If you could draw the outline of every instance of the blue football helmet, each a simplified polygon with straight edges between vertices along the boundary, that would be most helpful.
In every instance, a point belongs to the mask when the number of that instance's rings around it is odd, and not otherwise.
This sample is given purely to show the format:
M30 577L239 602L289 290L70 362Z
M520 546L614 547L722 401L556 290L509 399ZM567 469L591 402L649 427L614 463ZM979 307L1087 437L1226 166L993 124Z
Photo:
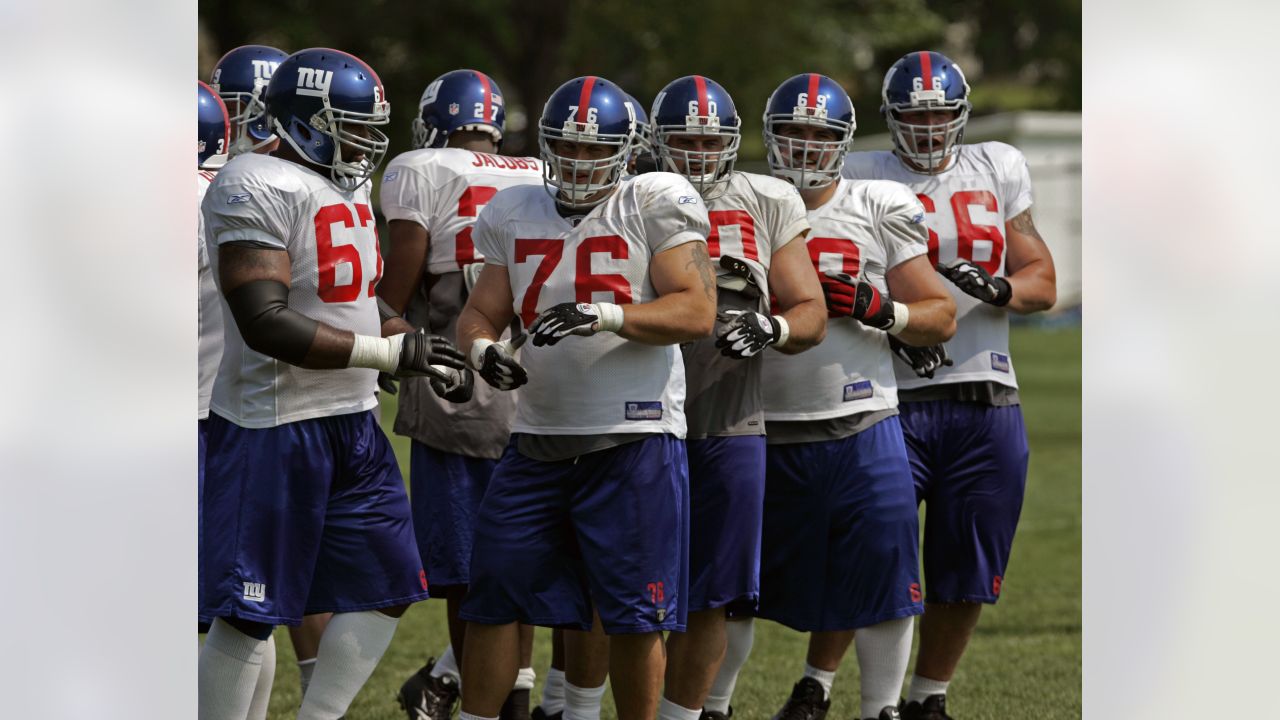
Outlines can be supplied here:
M309 163L328 169L331 182L345 190L353 190L368 180L376 170L387 150L389 138L376 127L388 124L390 107L385 97L382 82L374 70L361 60L345 52L323 48L313 48L294 53L278 66L265 92L266 111L274 131ZM354 152L358 157L343 158L343 154Z
M563 206L576 209L591 208L603 201L618 184L630 154L636 128L635 110L628 95L609 80L595 76L584 76L566 82L553 92L545 105L539 123L539 146L545 169L544 182L549 192ZM612 150L607 156L597 159L583 159L564 157L553 151L552 142L558 140L582 144L608 146Z
M210 86L198 81L198 168L209 169L221 167L227 161L227 147L230 141L230 130L227 111L223 102Z
M505 123L505 105L502 92L498 84L482 72L466 69L445 73L429 84L421 97L419 115L413 122L413 148L440 148L445 146L450 135L457 131L484 131L490 134L496 144L501 145Z
M254 151L276 140L266 120L262 95L275 69L288 55L279 49L261 45L246 45L231 50L220 59L213 70L209 84L220 96L228 108L230 121L234 128L230 156Z
M741 139L741 121L732 99L724 88L714 81L699 75L691 75L672 81L657 95L650 114L653 134L653 149L660 170L681 174L688 179L705 199L716 197L725 190L736 159ZM673 135L716 135L724 138L724 147L717 151L690 151L672 148L669 141Z
M636 117L636 130L633 142L633 157L646 154L652 152L652 132L644 106L634 96L628 95L634 109Z
M920 169L932 174L941 171L962 140L964 128L972 106L968 98L970 89L961 70L952 60L938 52L923 51L911 53L898 60L887 72L882 88L882 113L888 125L897 154ZM911 117L928 111L954 111L954 118L942 124L913 124Z
M787 180L800 190L822 188L834 182L839 176L845 155L852 147L856 123L853 105L846 91L830 77L812 73L795 75L784 82L769 96L763 118L763 135L771 173L776 177ZM831 130L837 139L830 141L796 139L779 133L781 125L800 125Z

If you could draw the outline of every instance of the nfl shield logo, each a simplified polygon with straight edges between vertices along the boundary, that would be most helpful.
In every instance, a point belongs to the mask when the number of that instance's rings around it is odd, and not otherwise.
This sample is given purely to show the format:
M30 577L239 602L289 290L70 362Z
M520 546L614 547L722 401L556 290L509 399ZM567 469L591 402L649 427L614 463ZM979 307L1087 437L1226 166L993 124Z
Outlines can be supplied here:
M448 108L449 115L456 115L460 112L460 108L458 103L451 103Z

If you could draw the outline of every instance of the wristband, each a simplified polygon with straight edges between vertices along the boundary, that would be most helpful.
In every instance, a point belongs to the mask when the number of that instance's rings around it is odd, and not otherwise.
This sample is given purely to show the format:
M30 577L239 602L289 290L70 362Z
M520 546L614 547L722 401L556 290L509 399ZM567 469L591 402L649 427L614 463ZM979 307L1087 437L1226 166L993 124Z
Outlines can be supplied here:
M909 321L909 310L907 305L896 301L893 302L894 314L894 323L886 330L890 335L897 336L907 328Z
M404 334L398 334L385 338L375 337L355 334L352 351L348 363L348 367L369 368L393 374L398 370Z
M469 362L473 370L479 371L482 367L484 353L488 347L494 344L494 341L484 338L479 338L474 341L469 354Z
M779 329L779 334L778 338L774 344L775 348L780 348L786 345L789 339L789 335L790 331L788 322L781 315L772 317L777 322Z
M618 304L604 302L595 304L599 314L597 332L616 332L622 328L624 316L622 307Z

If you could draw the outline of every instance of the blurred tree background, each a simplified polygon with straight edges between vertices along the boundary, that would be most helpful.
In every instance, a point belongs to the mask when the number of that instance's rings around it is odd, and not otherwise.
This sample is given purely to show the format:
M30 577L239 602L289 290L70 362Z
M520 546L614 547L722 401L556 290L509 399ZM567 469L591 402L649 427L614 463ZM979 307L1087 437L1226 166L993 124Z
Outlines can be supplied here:
M590 73L611 79L648 106L662 85L680 76L698 72L719 81L733 97L744 122L743 159L761 159L760 116L769 93L784 79L801 72L821 72L839 81L854 98L860 135L884 131L878 112L880 83L889 65L906 52L934 48L958 62L972 86L975 116L1014 110L1081 110L1081 0L1044 0L1034 3L1006 0L711 0L693 4L680 0L617 2L585 0L507 0L427 1L368 0L357 4L336 0L284 0L274 3L204 0L199 7L199 63L201 78L207 80L217 59L230 48L249 43L272 45L287 52L319 46L341 49L361 57L380 74L392 105L392 154L409 149L410 127L423 89L436 75L465 66L489 73L505 91L508 123L504 154L536 154L536 121L546 96L564 80Z

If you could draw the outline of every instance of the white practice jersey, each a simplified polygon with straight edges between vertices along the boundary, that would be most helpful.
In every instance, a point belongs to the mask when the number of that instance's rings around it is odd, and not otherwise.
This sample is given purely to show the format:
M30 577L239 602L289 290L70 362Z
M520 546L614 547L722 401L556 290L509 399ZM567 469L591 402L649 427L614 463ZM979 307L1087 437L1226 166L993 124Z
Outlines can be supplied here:
M894 180L910 187L925 207L931 263L946 263L961 257L982 266L993 276L1005 276L1005 223L1032 206L1031 184L1026 160L1019 150L1000 141L960 146L949 169L935 176L911 171L893 152L857 152L847 155L842 173L849 178ZM967 382L993 382L1016 388L1016 378L1008 346L1008 311L971 297L944 279L957 305L957 333L945 346L955 365L938 369L933 380L919 378L907 364L894 359L900 388L913 389L933 384Z
M488 263L506 267L510 277L514 310L528 327L540 312L563 302L612 302L620 305L646 303L659 297L649 277L651 257L687 242L704 242L710 227L702 200L683 176L658 172L625 178L608 199L591 210L576 226L558 214L553 199L543 187L521 186L499 192L481 214L475 226L475 244ZM568 336L553 346L536 347L528 342L520 352L520 362L528 371L529 383L522 387L513 432L550 435L584 435L622 432L686 434L684 366L678 346L656 346L628 341L613 333L599 333L590 337Z
M417 149L397 156L386 168L380 190L381 210L388 219L415 222L429 233L427 271L405 308L405 318L416 327L426 327L429 332L453 339L457 333L457 321L467 297L462 267L484 261L472 242L473 227L480 210L499 190L520 185L543 187L542 164L537 159L498 156L458 149ZM437 397L426 378L404 378L401 383L394 431L436 449L465 456L498 459L506 448L519 393L495 390L482 381L477 383L473 397L467 403L454 403Z
M826 338L817 346L799 354L764 353L765 421L820 420L897 407L897 387L887 333L847 317L828 320ZM819 274L829 271L842 272L873 284L882 293L888 293L886 274L893 267L927 252L923 207L907 187L895 182L840 180L831 201L807 214L812 227L806 241L810 256Z
M761 292L761 300L753 301L739 293L720 289L718 310L768 310L768 276L772 255L810 228L803 200L792 184L776 178L745 172L733 172L723 193L706 202L711 229L707 241L709 254L720 276L730 272L719 265L721 256L730 256L745 262ZM761 369L762 354L742 360L725 357L715 345L715 335L681 347L685 356L688 397L686 407L690 438L764 433Z
M709 255L716 264L718 275L728 272L719 266L721 256L731 256L745 261L766 298L769 294L767 280L771 255L809 227L803 200L793 185L780 179L754 173L733 172L724 193L706 202L711 231L707 239Z
M544 183L542 162L534 158L500 156L453 148L413 150L397 156L386 168L379 195L381 210L388 220L412 220L425 228L430 235L427 272L437 275L460 270L465 265L484 260L476 250L472 236L472 228L479 211L500 190L518 185Z
M204 419L208 417L211 394L221 355L223 338L221 299L214 278L207 245L203 215L198 209L216 172L208 170L198 170L197 178L198 268L198 419Z
M236 241L287 250L291 267L289 308L320 322L359 334L380 336L380 324L374 290L383 268L367 184L351 192L338 189L326 177L295 163L263 155L246 154L225 165L208 189L202 206L214 276L218 274L217 246ZM242 427L263 428L301 420L364 411L376 407L376 370L359 368L307 370L253 351L245 343L224 300L224 350L214 387L211 410Z

